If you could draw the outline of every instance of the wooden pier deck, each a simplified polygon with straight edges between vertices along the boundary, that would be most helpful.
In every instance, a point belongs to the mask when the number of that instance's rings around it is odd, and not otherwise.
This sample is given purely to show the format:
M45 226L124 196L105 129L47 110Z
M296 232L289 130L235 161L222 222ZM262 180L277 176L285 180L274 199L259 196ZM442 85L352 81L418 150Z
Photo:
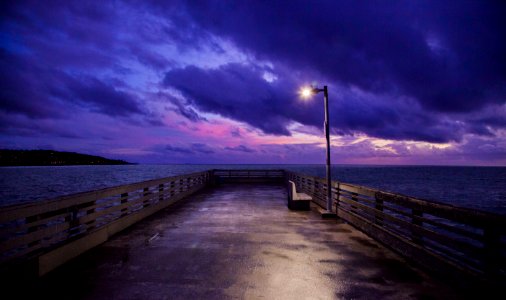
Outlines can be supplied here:
M325 206L328 186L322 178L280 170L209 170L202 172L163 178L75 194L32 203L0 207L0 280L5 288L2 294L17 298L152 299L384 299L401 299L504 298L506 278L506 216L449 205L336 181L331 182L331 198L337 219L324 220L317 209ZM287 184L291 180L299 191L312 197L311 211L292 211L287 208Z
M346 223L336 220L322 220L314 205L311 211L289 211L286 206L286 191L285 186L258 184L226 184L200 191L115 235L111 239L34 282L32 286L19 291L45 298L88 299L382 299L446 299L461 298L457 291L414 268L400 257Z

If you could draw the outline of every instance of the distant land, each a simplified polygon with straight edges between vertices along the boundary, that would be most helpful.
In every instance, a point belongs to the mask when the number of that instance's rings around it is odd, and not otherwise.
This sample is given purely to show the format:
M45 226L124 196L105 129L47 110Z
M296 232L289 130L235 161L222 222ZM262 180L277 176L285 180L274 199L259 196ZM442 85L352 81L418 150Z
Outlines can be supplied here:
M98 156L89 155L72 152L63 152L51 150L12 150L0 149L0 166L52 166L75 165L126 165L131 163L121 160L113 160Z

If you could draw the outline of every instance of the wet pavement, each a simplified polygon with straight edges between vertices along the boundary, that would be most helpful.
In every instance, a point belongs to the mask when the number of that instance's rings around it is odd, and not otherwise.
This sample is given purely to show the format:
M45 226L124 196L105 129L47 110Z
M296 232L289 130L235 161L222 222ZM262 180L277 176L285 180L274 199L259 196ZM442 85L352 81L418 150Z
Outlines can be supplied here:
M90 299L384 299L450 299L458 297L453 290L411 266L398 256L349 225L337 220L322 220L314 207L309 211L293 212L286 208L286 190L281 186L264 185L225 185L218 188L206 190L152 216L117 235L112 239L44 277L29 288L29 292L43 298Z

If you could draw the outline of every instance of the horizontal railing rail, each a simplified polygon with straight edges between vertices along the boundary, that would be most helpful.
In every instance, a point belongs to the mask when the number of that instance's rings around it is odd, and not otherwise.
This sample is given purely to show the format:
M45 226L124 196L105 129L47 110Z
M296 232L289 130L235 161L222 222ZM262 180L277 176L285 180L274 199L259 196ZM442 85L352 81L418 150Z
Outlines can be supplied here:
M284 170L268 169L263 170L261 169L215 169L211 171L216 183L223 182L228 182L239 183L244 182L269 183L267 182L276 183L280 183L284 182L285 174Z
M137 221L202 188L210 182L212 174L208 171L180 176L176 176L130 184L55 198L55 199L26 204L0 207L0 263L12 262L17 259L25 261L31 258L36 257L72 242L94 234L100 237L96 240L104 242L103 234L109 236L123 229ZM82 252L97 242L91 241L84 248ZM71 253L66 256L76 256Z
M506 277L506 216L429 201L336 181L332 181L332 197L335 211L339 217L409 258L433 269L441 269L441 263L448 265L450 269L495 279ZM292 180L297 185L297 189L311 195L315 203L325 209L327 185L325 179L287 171L287 179Z
M246 170L242 169L215 169L211 171L213 172L213 176L222 177L231 177L242 178L240 177L249 178L284 178L284 170L266 169L267 170L255 169Z

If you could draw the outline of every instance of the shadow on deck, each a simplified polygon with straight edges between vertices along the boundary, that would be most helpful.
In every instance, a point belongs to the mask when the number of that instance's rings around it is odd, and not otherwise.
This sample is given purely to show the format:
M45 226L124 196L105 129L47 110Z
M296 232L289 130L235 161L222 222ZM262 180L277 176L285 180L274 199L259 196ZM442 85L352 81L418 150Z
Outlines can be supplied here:
M66 298L132 298L179 299L202 298L329 299L336 298L441 298L450 299L458 296L451 289L413 268L403 260L373 240L349 225L335 220L322 220L316 211L302 212L289 211L286 207L286 192L283 186L248 184L244 185L224 185L218 188L204 190L175 205L164 210L118 234L110 240L42 278L25 290L39 297Z

